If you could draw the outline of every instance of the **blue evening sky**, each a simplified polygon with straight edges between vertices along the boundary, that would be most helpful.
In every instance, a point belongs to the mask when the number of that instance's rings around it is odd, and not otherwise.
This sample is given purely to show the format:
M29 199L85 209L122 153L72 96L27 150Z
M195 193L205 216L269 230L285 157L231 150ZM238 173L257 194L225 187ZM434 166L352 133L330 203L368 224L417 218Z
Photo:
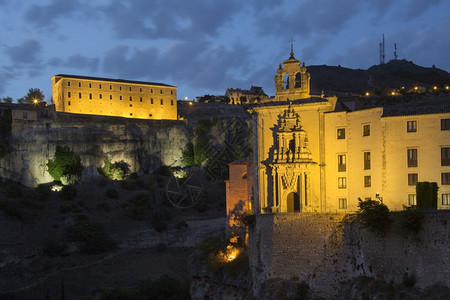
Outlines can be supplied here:
M58 73L167 83L178 87L178 100L208 94L223 95L228 87L247 89L252 85L262 86L269 95L274 95L273 79L279 64L289 57L290 45L289 40L293 37L295 57L307 65L340 65L344 67L365 69L379 63L379 46L384 32L386 61L394 58L394 43L397 43L398 56L427 67L435 66L450 72L450 1L445 0L216 0L42 0L0 0L1 39L0 52L0 97L11 96L14 100L25 95L29 88L39 88L44 92L47 102L51 102L51 77Z

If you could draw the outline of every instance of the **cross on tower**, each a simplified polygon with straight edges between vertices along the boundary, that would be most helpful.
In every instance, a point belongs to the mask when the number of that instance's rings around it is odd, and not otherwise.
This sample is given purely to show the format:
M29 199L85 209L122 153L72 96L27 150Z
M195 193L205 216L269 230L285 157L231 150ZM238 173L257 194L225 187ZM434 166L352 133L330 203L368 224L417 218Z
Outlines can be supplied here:
M291 45L291 51L290 55L293 59L294 56L293 47L293 42L295 41L292 37L289 41Z

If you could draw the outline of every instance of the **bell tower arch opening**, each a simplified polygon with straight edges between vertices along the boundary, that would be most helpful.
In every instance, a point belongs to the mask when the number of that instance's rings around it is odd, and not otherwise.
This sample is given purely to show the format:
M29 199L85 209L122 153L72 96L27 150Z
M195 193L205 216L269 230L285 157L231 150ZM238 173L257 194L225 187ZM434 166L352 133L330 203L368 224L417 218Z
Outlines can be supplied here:
M300 198L299 194L295 192L292 192L287 195L287 203L286 201L287 207L287 212L289 213L296 212L300 212L301 210L300 202Z

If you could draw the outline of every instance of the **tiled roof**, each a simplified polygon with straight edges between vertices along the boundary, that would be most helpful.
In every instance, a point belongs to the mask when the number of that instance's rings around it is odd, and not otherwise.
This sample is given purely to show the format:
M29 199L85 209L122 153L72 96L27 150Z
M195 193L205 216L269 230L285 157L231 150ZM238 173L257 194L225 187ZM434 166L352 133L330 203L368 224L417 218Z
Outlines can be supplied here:
M54 76L58 76L66 78L69 78L80 79L98 81L107 81L123 83L137 84L148 85L164 86L171 87L176 87L167 84L151 82L137 81L120 79L116 79L97 77L85 76L73 75L61 74L59 74Z
M383 109L383 113L382 117L400 116L415 115L431 114L446 113L450 113L450 104L442 104L438 105L434 105L414 106L396 106L386 107Z

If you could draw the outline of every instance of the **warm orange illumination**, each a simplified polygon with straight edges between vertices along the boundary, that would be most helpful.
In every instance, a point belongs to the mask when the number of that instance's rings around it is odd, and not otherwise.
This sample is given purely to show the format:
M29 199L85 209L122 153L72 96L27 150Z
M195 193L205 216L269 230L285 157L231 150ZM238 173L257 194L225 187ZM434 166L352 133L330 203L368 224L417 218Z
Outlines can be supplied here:
M416 90L417 92L418 88L417 86L413 88L415 89L413 90Z
M368 92L367 91L365 95L368 96L371 94Z
M395 92L391 92L391 95L395 95Z
M33 100L34 104L37 104L39 102L37 101L39 100L35 99Z
M433 89L436 90L437 90L437 86L434 86Z
M446 86L445 89L448 90L449 90L449 86Z
M240 250L231 245L228 245L227 248L227 254L226 252L227 261L232 261L238 257L240 253Z

